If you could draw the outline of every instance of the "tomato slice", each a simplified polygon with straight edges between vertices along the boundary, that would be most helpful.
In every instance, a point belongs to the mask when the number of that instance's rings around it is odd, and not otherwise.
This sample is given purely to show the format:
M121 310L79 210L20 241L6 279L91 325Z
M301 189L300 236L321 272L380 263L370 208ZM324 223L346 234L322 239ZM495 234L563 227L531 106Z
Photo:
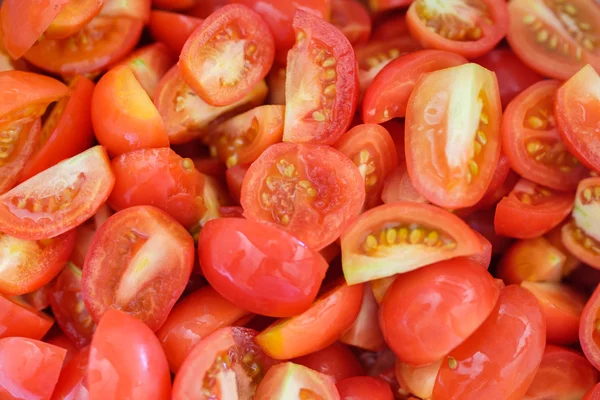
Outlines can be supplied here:
M111 398L118 399L135 398L139 396L150 399L163 400L170 400L171 386L171 378L167 361L159 342L152 331L140 320L118 310L113 309L107 311L100 321L91 343L87 375L87 384L90 399Z
M36 310L16 297L11 298L0 295L0 338L11 337L24 337L39 340L41 340L52 327L54 320L44 313Z
M0 231L15 237L28 240L41 240L57 236L74 228L92 216L106 200L114 185L114 179L106 152L102 146L95 146L42 172L0 196Z
M572 252L567 249L563 242L562 235L562 228L569 222L568 220L565 224L559 225L546 234L545 237L550 243L554 247L559 251L565 256L565 261L563 265L563 277L568 275L580 266L581 262Z
M494 48L507 33L509 26L509 14L506 2L502 0L455 0L447 2L431 2L427 0L416 0L411 3L407 13L407 24L411 33L424 47L450 51L471 59L481 56Z
M232 398L248 399L257 398L254 394L258 385L275 362L264 354L254 341L257 332L251 329L236 327L220 328L199 342L184 361L175 378L172 397L173 400L181 400L201 398L227 399Z
M149 206L136 206L118 212L111 217L98 229L86 258L83 270L82 283L84 302L94 320L98 321L107 310L114 308L131 314L143 321L155 332L162 325L177 300L181 295L193 269L194 249L193 239L186 230L167 214L157 208Z
M308 368L291 362L287 362L272 367L266 375L256 391L255 400L265 400L285 398L296 399L315 399L340 400L341 398L331 377Z
M179 68L185 81L202 100L213 106L226 106L242 100L267 74L273 62L275 50L273 37L266 24L256 12L246 6L233 4L223 7L209 16L192 34L185 44L180 56Z
M396 377L401 387L418 396L423 399L431 398L433 391L437 375L441 366L442 360L424 366L416 367L404 363L397 359L395 371L396 373Z
M343 234L341 240L343 269L346 281L351 284L378 279L413 270L432 263L460 256L472 255L482 250L481 243L478 237L462 220L448 212L431 205L408 202L398 202L380 206L366 212L354 221Z
M366 376L349 378L337 383L337 388L341 399L367 400L375 398L382 400L393 400L394 396L390 387L386 382L379 378Z
M354 322L360 311L363 295L363 285L357 285L349 286L345 283L341 283L326 292L306 311L299 315L279 321L269 327L257 336L255 340L266 354L275 359L282 360L303 356L322 349L334 343Z
M438 399L493 398L499 395L506 399L522 399L534 378L542 358L546 341L544 316L536 298L525 289L512 285L502 289L494 310L482 325L467 339L444 359L434 387L432 398Z
M190 16L166 11L152 10L150 17L150 23L149 28L153 38L158 42L163 43L167 46L173 55L178 56L183 48L185 43L192 33L204 20Z
M10 190L18 182L23 170L26 166L28 160L34 152L39 142L42 135L41 120L38 118L30 121L24 120L19 120L6 124L4 128L0 130L0 194Z
M241 196L241 203L246 218L265 222L287 230L311 248L319 250L336 240L352 219L360 213L365 197L365 189L359 170L345 155L327 146L285 143L271 145L250 167L244 179Z
M371 34L371 19L367 10L358 0L332 0L331 9L331 23L339 29L347 38L352 45L362 44L367 42Z
M544 76L562 80L568 79L587 63L600 67L600 54L596 47L599 30L597 24L600 19L600 11L595 3L582 0L573 0L565 3L536 0L518 0L510 2L509 9L511 25L507 33L507 38L513 50L523 62Z
M399 164L387 177L384 182L381 198L384 203L386 204L403 201L422 203L428 203L430 202L416 190L410 178L405 161L403 160Z
M159 42L140 48L129 55L115 66L125 65L132 71L135 77L151 99L153 98L160 80L172 66L176 63L176 59L171 54L171 52L165 44Z
M358 79L355 54L350 43L341 32L332 25L310 13L299 10L296 14L293 25L296 33L296 43L289 53L286 75L286 114L283 141L301 143L334 144L348 128L355 112L358 99Z
M387 130L383 126L372 124L358 125L349 130L335 145L338 150L350 158L358 168L361 174L365 187L366 197L364 207L367 209L375 206L381 204L381 195L386 177L396 168L398 158L393 139Z
M401 118L405 116L409 98L416 83L422 74L469 63L465 58L457 54L444 51L432 50L422 50L400 56L387 64L375 77L367 89L362 104L362 115L365 123L382 123L397 117Z
M75 34L81 29L97 15L104 4L104 0L79 0L75 1L69 1L60 11L60 12L44 32L44 39L63 39Z
M364 368L349 347L337 342L328 347L301 357L295 358L293 362L329 376L333 378L334 382L338 382L345 379L356 376L360 376L365 374Z
M519 284L524 281L535 282L560 282L563 275L563 267L566 260L566 256L561 251L555 247L544 237L534 237L536 238L520 240L514 243L503 255L498 265L497 269L496 276L500 278L507 284Z
M87 386L87 372L89 360L90 349L89 346L80 350L73 358L68 361L65 359L64 365L61 371L60 376L53 392L51 400L74 399L89 399L89 392Z
M497 81L493 73L475 64L466 64L461 66L435 71L421 77L416 84L410 97L406 113L406 131L405 142L407 166L411 179L417 190L433 203L446 208L460 208L474 205L483 197L493 177L500 155L500 131L501 109Z
M515 186L508 196L503 198L497 205L494 221L495 232L499 235L522 239L533 238L543 235L559 224L573 209L573 192L557 192L522 178Z
M238 205L240 203L242 184L243 186L243 181L248 170L248 167L238 165L227 169L226 174L226 181L228 190L231 197Z
M600 383L599 383L594 386L587 392L583 398L583 400L599 400L600 398Z
M367 284L365 286L361 308L359 313L353 324L343 335L339 340L343 343L374 352L381 351L387 347L380 327L378 318L379 306L374 295L373 290L371 285Z

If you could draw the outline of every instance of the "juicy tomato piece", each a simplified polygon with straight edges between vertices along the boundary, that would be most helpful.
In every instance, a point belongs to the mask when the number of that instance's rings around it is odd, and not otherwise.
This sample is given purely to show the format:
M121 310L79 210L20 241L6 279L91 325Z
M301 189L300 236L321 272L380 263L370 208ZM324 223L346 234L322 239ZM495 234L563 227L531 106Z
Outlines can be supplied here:
M89 360L90 348L89 346L78 351L69 361L65 360L61 373L50 400L77 399L89 399L89 392L87 386L87 372Z
M415 367L397 360L396 361L396 377L401 387L418 396L423 399L431 398L436 379L441 366L442 360L423 366Z
M420 42L423 47L449 51L462 55L467 58L472 59L483 55L495 47L506 34L509 27L509 14L506 2L502 0L459 0L441 3L424 0L414 0L407 11L407 24L412 36Z
M511 168L525 178L542 185L558 190L566 191L573 190L577 187L577 183L587 175L587 169L565 148L555 124L554 113L554 98L561 83L551 80L546 80L535 84L522 92L508 105L502 119L502 136L503 150L510 160Z
M492 311L498 298L499 290L491 275L477 263L464 258L455 258L399 275L384 296L380 311L380 325L387 343L400 360L408 364L418 366L426 365L439 360L459 345L481 325ZM453 322L460 320L460 325Z
M169 215L157 208L149 206L136 206L120 211L112 216L98 229L86 258L83 270L82 283L84 302L94 320L99 321L102 315L109 309L116 309L129 313L143 321L155 332L163 324L176 301L181 295L192 272L194 257L194 243L189 233Z
M417 82L409 99L406 114L406 134L405 138L406 158L409 174L416 189L433 203L446 208L458 208L472 206L482 198L490 184L500 157L500 133L501 107L497 81L493 73L475 64L466 64L461 66L444 69L424 75Z
M95 146L42 172L0 196L0 231L15 237L28 240L41 240L57 236L74 228L92 216L107 199L114 185L114 178L106 152L102 146Z
M371 19L367 10L358 0L332 0L331 5L331 18L330 22L340 30L347 38L352 45L362 44L367 42L371 34Z
M264 222L280 227L291 233L311 248L320 250L336 240L351 221L359 214L365 200L365 187L360 172L350 159L336 150L326 146L303 144L281 143L270 146L249 168L242 187L241 202L245 217Z
M100 79L93 93L91 114L95 135L99 143L106 147L109 154L117 156L130 151L147 148L169 147L169 140L166 127L158 110L135 76L132 70L126 66L119 66L111 70Z
M399 164L387 177L384 182L381 198L385 204L396 202L404 201L422 203L429 203L429 201L416 190L410 178L405 161L403 159Z
M191 228L201 220L206 210L203 199L205 179L204 175L197 171L191 159L181 157L168 147L153 149L141 149L124 154L112 160L112 169L115 175L115 186L107 202L116 212L133 206L148 205L156 207L164 211L188 229Z
M379 206L364 213L354 221L343 234L341 239L343 271L347 282L353 284L378 279L413 270L432 263L460 256L468 256L482 251L481 243L478 236L469 228L467 224L451 213L431 205L408 202L398 202Z
M4 128L0 128L0 141L5 142L0 145L0 194L4 193L13 187L19 180L31 156L33 155L42 135L42 130L41 119L28 120L30 121L19 120L6 124Z
M238 204L240 203L241 194L241 190L243 183L244 178L248 170L248 167L238 165L227 169L226 174L226 181L229 193L233 200Z
M150 17L150 21L149 28L152 36L157 42L164 43L169 49L173 55L178 56L183 48L185 43L192 33L204 20L190 16L166 11L152 10Z
M335 148L350 158L358 168L362 176L365 187L366 197L364 207L368 209L381 204L381 195L386 177L396 168L398 158L393 139L387 130L383 126L372 124L364 124L355 126L342 136L340 140L336 142Z
M432 397L436 399L479 399L499 397L505 399L519 399L524 396L533 380L542 358L546 342L544 316L538 301L530 292L515 285L511 285L501 290L496 306L484 323L467 339L444 359L436 379Z
M32 339L17 337L0 339L0 377L0 397L4 400L36 399L49 400L60 375L62 365L67 351L59 347ZM27 356L24 364L24 356Z
M169 49L164 43L155 43L141 48L133 52L126 58L117 64L117 66L125 65L132 71L135 77L151 99L153 98L160 80L166 73L176 62Z
M558 346L548 345L545 349L541 363L533 381L526 394L523 400L564 399L569 399L582 398L588 390L592 388L598 380L598 371L578 352Z
M173 400L181 400L205 398L226 399L226 398L255 399L259 398L254 395L257 387L274 362L270 357L266 356L253 340L258 333L252 329L237 327L220 328L200 341L192 350L181 366L175 378L172 397Z
M545 316L547 341L550 343L567 345L577 342L580 317L586 302L586 297L574 289L566 285L558 283L553 283L531 282L525 281L521 283L521 287L527 289L538 298Z
M198 97L186 83L180 73L179 68L175 65L161 80L154 97L154 102L165 123L170 141L174 144L183 144L199 138L204 138L213 127L236 114L262 104L267 95L268 90L264 81L257 84L251 92L241 100L231 105L220 107L211 106Z
M82 348L90 344L96 326L83 301L82 287L81 283L82 279L82 271L73 264L69 262L52 285L52 290L50 296L50 303L54 317L63 332L78 348Z
M202 100L213 106L226 106L242 100L267 74L273 63L275 48L273 37L266 24L258 14L246 6L233 4L225 6L212 14L194 31L186 42L180 56L179 68L185 81Z
M599 383L594 386L587 392L583 398L583 400L599 400L600 398L600 383Z
M374 24L371 40L376 41L382 41L389 40L404 36L409 36L408 27L406 21L406 17L403 12L386 15L384 20L379 20Z
M579 266L580 266L581 262L574 254L567 249L563 242L562 237L562 229L565 224L556 227L546 234L545 237L550 243L554 247L559 251L565 256L565 261L563 265L563 276L567 276L572 272Z
M165 400L170 399L171 387L171 379L168 364L160 343L152 331L140 320L119 310L111 309L105 313L99 323L91 343L87 375L87 383L90 400L109 398L122 399L138 397L155 400Z
M152 6L157 8L173 10L187 10L197 5L203 0L152 0Z
M296 43L289 53L286 75L286 114L283 140L289 142L323 144L333 144L342 136L349 126L357 106L358 98L358 80L356 59L352 46L346 37L334 26L314 15L303 11L297 11L293 24L296 35Z
M39 68L49 72L66 76L72 76L78 74L98 73L103 71L110 65L127 55L137 44L141 35L144 23L140 20L127 17L105 17L100 15L93 19L74 35L64 39L46 39L38 42L23 56L27 61Z
M105 0L79 0L77 1L69 1L60 11L60 12L44 32L44 39L61 39L66 38L75 34L94 18L100 12Z
M212 147L211 152L216 154L229 168L239 164L249 164L253 162L271 145L281 142L284 126L285 106L266 105L257 107L242 114L236 116L219 125L212 131L208 140Z
M266 375L256 391L255 400L261 400L280 399L285 398L302 400L307 399L317 399L340 400L341 398L333 380L330 376L323 374L301 365L295 364L291 362L287 362L272 367Z
M69 83L70 94L57 102L45 118L41 131L39 141L20 174L18 179L22 182L65 159L72 157L86 150L93 142L93 132L91 118L91 100L95 85L92 81L79 74Z
M267 82L269 89L269 94L268 103L276 105L285 105L286 103L285 84L286 86L286 67L274 65L271 70L267 78Z
M53 325L53 319L44 313L36 310L16 297L11 298L0 295L0 338L11 337L24 337L39 340L41 340Z
M361 308L357 317L353 324L343 335L339 340L344 343L363 349L371 351L380 351L387 347L381 330L379 324L378 313L380 309L373 292L372 285L366 284L365 286Z
M474 62L495 73L498 81L502 107L506 107L514 97L535 83L542 80L543 76L532 70L526 65L508 48L497 48L474 60Z
M400 56L387 64L375 77L367 89L362 104L362 114L364 122L379 124L397 117L401 118L405 116L409 98L417 81L423 74L468 63L467 59L457 54L444 51L432 50L422 50Z
M582 349L587 359L596 369L600 369L600 331L598 321L600 318L600 285L596 287L596 288L586 304L581 315L579 325L579 341Z
M600 19L600 10L595 3L583 0L575 0L564 3L552 1L528 0L510 1L508 8L511 22L507 35L507 39L512 49L521 60L530 67L541 74L555 79L564 80L568 79L587 63L600 67L600 54L595 46L600 32L597 24Z
M517 241L505 251L497 267L496 276L501 279L507 284L519 284L524 281L533 282L560 282L563 276L563 267L566 260L566 256L561 251L555 247L544 237L538 237L530 239L525 239Z
M596 171L600 171L600 160L596 143L598 136L597 127L600 122L594 112L600 105L600 94L597 90L600 86L600 78L595 70L589 64L574 75L557 90L554 113L558 130L568 150L584 165Z
M320 373L331 376L335 383L351 377L360 376L365 374L364 368L351 350L343 344L337 342L321 350L296 358L292 361L297 364L302 365Z
M386 382L379 378L364 376L348 378L336 384L339 394L341 399L366 400L372 399L387 400L393 400L394 396L390 387Z
M248 311L236 306L220 295L210 286L205 286L192 293L176 304L164 323L156 334L161 343L166 355L172 372L176 373L194 346L202 339L218 329L229 326L248 315Z
M198 255L203 274L213 288L234 304L253 313L274 317L290 317L307 311L315 299L329 265L318 252L307 247L292 235L276 227L245 219L226 218L209 221L203 227L198 238ZM223 243L227 243L228 251L223 253Z
M255 340L264 352L275 359L282 360L303 356L322 349L334 343L354 322L360 311L364 290L361 284L349 286L345 283L341 283L326 292L306 311L299 315L279 321L269 327L257 336Z
M522 178L515 186L508 196L503 198L497 206L494 221L495 232L499 235L522 239L533 238L543 235L559 224L573 209L573 192L557 192Z

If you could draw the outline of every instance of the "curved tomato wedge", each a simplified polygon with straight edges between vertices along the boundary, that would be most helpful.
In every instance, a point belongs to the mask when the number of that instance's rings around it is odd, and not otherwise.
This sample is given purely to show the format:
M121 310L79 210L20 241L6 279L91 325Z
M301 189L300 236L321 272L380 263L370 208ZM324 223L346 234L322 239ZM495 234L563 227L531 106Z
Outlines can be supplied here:
M560 250L555 247L544 237L536 237L531 239L525 239L517 241L509 248L505 251L497 267L496 276L501 279L507 284L519 284L524 281L535 282L560 282L563 276L563 267L567 257Z
M408 202L398 202L379 206L361 215L343 234L341 239L343 271L347 282L353 284L378 279L413 270L432 263L460 256L466 256L481 252L482 246L478 236L462 220L448 212L431 205Z
M244 98L267 74L273 63L275 50L274 40L266 24L258 14L248 7L241 5L227 5L212 14L191 34L180 55L179 68L184 79L197 95L207 103L214 106L224 106L232 104Z
M128 55L125 59L118 63L113 68L123 65L129 67L133 74L147 94L152 99L155 93L160 80L172 66L176 63L176 59L172 56L170 50L165 44L158 42L147 46L142 47Z
M444 2L431 2L427 0L415 0L411 4L407 14L407 24L411 33L424 47L450 51L471 59L481 56L496 46L509 30L509 15L506 2L502 0L481 0L477 1L459 0Z
M302 365L316 371L330 376L337 382L351 377L365 375L364 368L349 347L337 342L323 349L298 358L293 359L294 363Z
M520 239L534 238L546 233L559 224L573 209L573 192L557 192L522 178L515 186L508 196L503 198L498 204L494 219L494 226L496 234Z
M16 297L11 298L0 295L0 338L11 337L22 337L41 340L52 327L54 320L44 313L36 310Z
M74 1L69 1L60 11L60 12L44 32L44 39L63 39L75 34L81 29L97 15L104 4L104 0L78 0Z
M182 400L204 398L224 399L231 398L249 399L256 398L255 393L259 384L274 363L272 359L265 355L253 340L258 333L252 329L236 327L221 328L203 339L193 348L176 375L173 387L172 400Z
M461 66L435 71L421 77L416 84L410 97L406 113L406 134L405 138L406 158L409 174L416 189L433 203L446 208L460 208L474 205L483 197L493 177L500 155L500 131L501 107L497 81L493 73L475 64L466 64Z
M253 399L258 400L264 400L288 398L293 399L317 399L340 400L341 398L332 378L326 375L297 364L291 362L287 362L274 366L267 373L259 386Z
M107 310L114 308L131 314L143 321L155 332L162 325L177 300L181 295L190 276L193 267L194 253L193 239L187 231L166 213L154 207L148 206L129 207L113 215L98 229L87 255L83 270L82 283L84 302L94 320L98 321Z
M57 236L74 228L92 216L106 200L114 185L114 176L111 170L107 154L103 147L96 146L42 172L0 196L0 231L19 238L29 240L40 240Z
M587 176L587 170L577 159L568 152L563 143L555 124L554 115L554 98L561 83L551 80L546 80L533 85L519 94L507 107L502 120L502 129L503 151L508 156L512 169L525 178L557 190L567 191L576 189L578 181Z
M4 128L0 128L0 194L4 193L13 187L19 180L28 161L34 152L39 142L42 135L42 127L41 120L38 118L30 121L24 120L18 120L7 124Z
M153 37L157 42L164 43L169 49L173 55L178 56L183 48L185 43L192 33L204 20L190 16L166 11L152 10L150 17L150 23L149 28Z
M358 168L345 155L327 146L300 144L282 143L270 146L251 166L246 174L242 188L241 201L245 217L275 225L291 233L311 248L319 250L335 241L353 218L359 214L365 198L364 184Z
M89 360L90 348L86 347L79 351L69 360L65 359L65 361L55 388L52 394L51 400L75 399L89 399L89 392L87 386L87 372Z
M358 0L332 0L331 5L331 23L339 29L347 38L352 45L355 45L368 42L371 32L371 19L367 10Z
M582 349L587 359L596 369L600 369L600 333L598 321L600 318L600 285L598 285L584 307L579 324L579 341Z
M343 335L338 341L358 348L376 352L384 349L387 347L381 330L379 324L378 314L379 310L379 306L373 292L372 285L366 283L361 308L359 313L353 324Z
M393 400L394 396L389 384L380 378L365 376L358 377L348 378L336 384L341 399L367 400L372 399L389 400Z
M307 12L298 11L294 20L294 27L296 34L296 45L289 51L286 78L286 113L283 140L289 142L323 144L334 144L347 129L355 112L358 99L358 84L356 60L351 44L345 36L331 24Z
M403 159L396 168L387 177L384 183L381 197L383 202L387 204L395 202L405 201L421 203L429 203L429 201L416 190L410 178L405 161Z
M444 51L432 50L422 50L400 56L389 63L377 74L367 89L362 104L363 122L379 124L397 117L401 118L405 116L409 98L416 83L422 74L456 66L468 63L467 59L457 54Z

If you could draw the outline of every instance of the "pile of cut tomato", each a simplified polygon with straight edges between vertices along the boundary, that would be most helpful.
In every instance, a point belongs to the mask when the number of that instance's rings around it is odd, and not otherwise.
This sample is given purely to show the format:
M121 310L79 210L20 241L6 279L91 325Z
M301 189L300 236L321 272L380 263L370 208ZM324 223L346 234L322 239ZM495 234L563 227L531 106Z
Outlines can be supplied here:
M600 9L594 0L3 0L0 11L0 400L600 400Z

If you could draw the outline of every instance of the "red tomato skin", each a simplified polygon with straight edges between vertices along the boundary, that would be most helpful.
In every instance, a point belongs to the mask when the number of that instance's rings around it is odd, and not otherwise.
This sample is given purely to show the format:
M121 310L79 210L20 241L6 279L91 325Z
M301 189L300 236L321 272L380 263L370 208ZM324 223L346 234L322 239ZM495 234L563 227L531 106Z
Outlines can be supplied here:
M600 383L599 383L594 386L587 392L583 398L583 400L600 400Z
M352 45L364 44L368 41L371 34L371 19L367 10L358 0L332 0L331 19L331 23L337 27L348 39Z
M90 347L88 346L78 351L71 360L65 362L58 381L54 390L51 400L87 400L89 396L86 379L89 359Z
M183 48L187 40L191 34L204 20L190 16L166 11L152 10L150 17L150 22L149 29L154 39L158 42L164 43L169 49L173 55L178 56Z
M23 337L37 340L41 340L51 328L54 322L52 318L41 312L37 311L25 303L19 303L10 299L0 295L0 339L8 337Z
M598 337L597 322L600 311L600 285L598 285L587 302L581 314L579 325L579 341L582 349L587 359L596 369L600 369L600 341Z
M87 375L87 382L90 400L94 400L138 398L162 400L170 400L171 382L168 364L160 343L151 330L141 321L129 315L118 310L111 309L104 314L98 325L96 332L91 342Z
M444 359L435 384L432 398L443 400L450 399L471 400L489 398L499 398L509 400L522 399L534 378L542 358L545 345L545 323L541 308L536 298L527 291L515 285L511 285L501 290L497 304L487 320L468 339L455 349ZM482 356L486 361L482 366L478 361ZM454 369L449 366L455 362Z
M304 356L293 359L292 362L299 364L321 373L332 377L335 382L339 382L348 378L365 375L364 369L349 347L341 343L337 342L323 349Z
M341 400L368 400L372 399L385 400L393 400L394 396L390 387L386 382L379 378L365 376L349 377L341 381L336 384Z

